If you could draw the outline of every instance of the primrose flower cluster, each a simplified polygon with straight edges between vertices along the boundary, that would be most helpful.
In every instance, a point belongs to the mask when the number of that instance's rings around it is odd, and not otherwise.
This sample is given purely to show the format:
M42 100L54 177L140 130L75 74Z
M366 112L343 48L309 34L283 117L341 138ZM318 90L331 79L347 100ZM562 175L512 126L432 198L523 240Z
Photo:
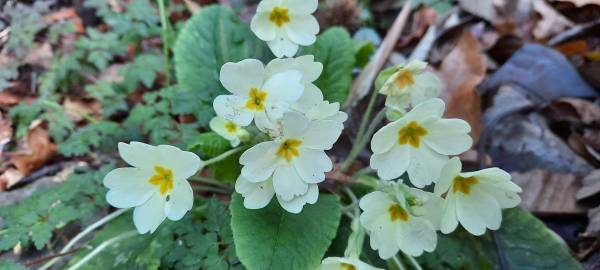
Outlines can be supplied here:
M436 76L425 70L426 62L413 61L395 68L378 93L386 95L386 106L395 112L391 122L376 132L371 141L372 155L369 163L382 181L380 189L364 196L359 203L361 210L360 221L370 236L370 244L384 260L390 258L400 251L412 256L420 256L424 251L433 252L437 243L437 229L446 234L455 230L459 223L472 235L483 235L487 229L495 230L500 227L502 216L501 209L515 207L521 202L518 193L522 190L511 181L511 175L498 168L490 168L472 172L462 172L462 166L458 157L448 158L468 150L472 145L469 124L463 120L443 118L445 107L444 101L435 97L440 93L441 85ZM435 183L433 194L420 189ZM410 184L416 188L410 187L400 179L405 173Z

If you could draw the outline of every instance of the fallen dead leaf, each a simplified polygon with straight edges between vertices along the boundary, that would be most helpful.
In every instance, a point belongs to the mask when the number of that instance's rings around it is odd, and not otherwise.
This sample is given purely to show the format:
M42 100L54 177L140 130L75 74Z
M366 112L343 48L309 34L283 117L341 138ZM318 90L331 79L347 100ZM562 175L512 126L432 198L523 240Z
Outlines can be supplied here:
M443 98L447 103L447 107L445 115L448 117L458 118L466 120L472 127L471 135L476 142L478 139L482 128L481 115L481 102L480 97L475 88L481 83L485 76L486 72L486 59L481 51L481 44L470 32L466 31L461 36L456 46L446 57L442 62L439 71L439 75L445 82L446 88L442 94Z
M541 215L581 214L586 213L586 208L576 203L576 194L581 184L580 179L572 174L564 174L554 173L539 169L535 169L530 171L522 173L512 173L513 181L522 188L523 192L520 195L522 199L522 205L529 210L536 214Z
M20 182L24 175L18 170L13 168L9 168L0 175L0 191L4 191L8 189L14 185Z
M599 235L600 233L600 206L593 208L588 211L588 216L589 222L585 232L581 235L583 236L588 237L595 237Z
M9 118L4 118L1 112L0 113L0 156L2 156L3 149L6 144L11 140L13 134L12 123Z
M576 200L581 200L589 198L599 193L600 193L600 170L594 170L588 175L582 179L582 184L581 188L577 191L576 196Z
M413 13L412 22L410 27L408 30L410 34L401 37L397 46L400 48L403 48L407 46L416 41L418 42L428 29L428 28L436 23L437 17L437 13L432 7L426 6L421 6L417 11Z
M59 22L68 20L72 20L74 23L75 29L77 33L85 33L85 27L82 20L78 15L75 8L64 8L62 9L47 15L42 19L47 23Z
M536 12L540 14L541 18L537 23L533 30L533 36L537 39L545 39L561 32L566 28L574 26L574 23L559 13L553 8L549 5L543 0L532 0L533 8Z
M92 116L100 114L102 107L101 103L96 100L90 101L86 101L74 99L66 98L62 104L65 110L66 116L70 118L73 122L78 122L84 119L82 115L87 115Z
M102 81L102 80L113 83L119 83L123 81L123 76L119 73L121 68L125 65L122 64L113 64L109 66L98 76L98 81Z
M588 51L588 46L586 41L584 40L573 40L575 41L570 41L559 45L555 47L558 50L565 55L565 56L570 57L574 55L582 55L586 52Z
M45 43L36 45L33 49L29 51L25 58L25 62L34 65L46 68L47 69L50 65L53 56L52 49L49 43Z
M27 136L20 150L12 154L12 162L21 173L25 176L42 166L57 153L57 146L51 142L48 132L41 124L39 121L34 121L28 132Z

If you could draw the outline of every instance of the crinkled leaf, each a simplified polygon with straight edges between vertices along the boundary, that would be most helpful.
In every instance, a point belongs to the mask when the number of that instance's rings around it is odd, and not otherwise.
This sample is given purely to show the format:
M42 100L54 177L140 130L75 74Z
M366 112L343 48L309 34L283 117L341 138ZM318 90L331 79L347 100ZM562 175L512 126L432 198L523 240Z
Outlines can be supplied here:
M214 157L226 151L230 148L230 142L219 135L213 132L206 132L201 134L200 134L189 144L188 149L192 151L199 152L205 157Z
M222 65L227 62L236 62L248 58L267 60L272 57L265 43L259 40L250 30L247 24L243 23L231 9L220 5L214 5L208 7L204 7L189 20L181 31L174 47L176 74L181 87L180 91L184 92L190 104L188 113L195 113L200 123L207 123L212 115L212 101L217 95L227 93L219 81L219 72Z
M233 197L231 204L233 236L237 253L242 263L250 270L293 269L303 270L316 268L336 234L341 214L339 200L333 195L321 194L317 203L313 205L306 205L300 214L292 214L283 210L274 198L266 208L256 210L246 209L243 205L243 199L237 192Z
M338 102L343 103L346 99L348 95L352 81L352 71L355 61L354 43L346 30L339 27L334 27L329 29L322 34L318 36L317 41L312 45L302 49L299 55L309 55L311 54L315 56L315 61L321 62L324 67L322 74L315 83L323 92L325 99L331 102Z

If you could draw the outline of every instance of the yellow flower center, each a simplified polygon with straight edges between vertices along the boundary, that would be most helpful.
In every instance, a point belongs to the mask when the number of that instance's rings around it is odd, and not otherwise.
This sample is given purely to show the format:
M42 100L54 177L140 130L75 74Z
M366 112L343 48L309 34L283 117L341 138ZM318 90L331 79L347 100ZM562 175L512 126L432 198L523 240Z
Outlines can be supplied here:
M286 23L290 22L290 18L288 13L288 9L277 6L273 8L269 17L269 20L279 27L281 27Z
M460 176L456 176L454 179L453 183L452 190L454 193L458 192L462 192L463 194L468 195L473 185L477 184L479 181L473 176L465 178L465 177Z
M388 209L388 211L391 221L394 222L398 220L401 220L405 222L408 221L409 217L408 213L403 207L396 203L391 205Z
M406 87L411 85L414 84L414 77L411 71L409 70L403 69L399 71L396 77L395 82L398 88L401 90Z
M419 125L417 122L413 121L408 124L399 130L399 145L409 144L416 148L419 148L420 144L421 137L425 136L427 134L427 130Z
M158 187L161 196L163 196L167 193L173 189L173 185L174 179L173 175L172 170L156 165L154 168L155 174L149 178L149 183Z
M250 93L249 91L249 96L246 102L245 107L251 110L258 111L263 111L264 109L264 103L266 99L267 95L267 92L261 90L256 88L251 88Z
M231 122L227 122L225 126L225 129L230 133L234 133L236 132L238 127L235 123Z
M354 265L346 263L341 263L340 266L342 268L345 270L357 270L357 269Z
M280 145L276 153L277 156L282 157L287 161L289 162L294 157L298 157L300 154L298 148L302 143L302 141L301 140L293 139L287 139Z

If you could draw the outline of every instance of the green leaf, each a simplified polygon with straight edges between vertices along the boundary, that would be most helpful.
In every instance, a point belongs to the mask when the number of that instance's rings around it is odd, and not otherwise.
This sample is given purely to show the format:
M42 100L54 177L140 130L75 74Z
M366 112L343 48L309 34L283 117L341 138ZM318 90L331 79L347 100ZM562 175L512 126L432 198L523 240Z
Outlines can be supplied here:
M162 55L145 53L136 57L133 62L124 66L120 71L120 73L123 77L123 84L129 93L130 92L134 91L141 82L146 88L151 88L156 78L158 72L163 69L164 62L161 56Z
M375 45L370 41L362 41L354 40L355 60L354 66L357 67L362 68L367 65L371 56L375 51Z
M322 91L325 99L331 102L345 102L349 92L352 81L352 70L355 60L354 44L350 36L346 30L340 27L332 27L322 34L318 36L317 41L312 45L302 49L299 55L309 55L311 54L315 56L315 61L321 62L324 67L322 74L315 83Z
M53 228L48 222L43 221L36 223L31 229L31 238L35 246L38 250L41 250L46 243L51 237L52 235L52 230Z
M503 211L503 220L499 235L501 248L504 252L510 270L555 269L581 269L581 265L570 255L566 246L558 240L554 233L549 230L542 222L521 207ZM440 235L437 248L433 253L427 253L417 259L428 269L492 269L498 264L493 241L489 233L481 237L475 237L461 229L449 235Z
M249 270L292 269L313 269L317 267L336 234L341 215L340 204L336 196L321 194L317 203L313 205L306 204L300 214L294 214L284 211L274 198L266 208L255 210L246 209L243 205L243 198L238 194L233 194L231 205L233 238L239 259Z
M230 142L214 132L211 131L199 134L193 142L189 144L188 149L195 152L199 152L206 158L214 157L230 149Z
M26 267L14 262L5 260L0 260L0 269L7 270L26 270L29 268L26 268Z
M241 21L231 9L218 5L204 7L190 19L181 31L174 47L176 74L184 95L188 98L187 102L194 105L188 113L194 113L201 123L206 124L213 114L212 103L214 98L218 95L227 93L219 81L219 72L222 65L227 62L236 62L248 58L267 60L272 57L265 43L256 38L247 25Z

